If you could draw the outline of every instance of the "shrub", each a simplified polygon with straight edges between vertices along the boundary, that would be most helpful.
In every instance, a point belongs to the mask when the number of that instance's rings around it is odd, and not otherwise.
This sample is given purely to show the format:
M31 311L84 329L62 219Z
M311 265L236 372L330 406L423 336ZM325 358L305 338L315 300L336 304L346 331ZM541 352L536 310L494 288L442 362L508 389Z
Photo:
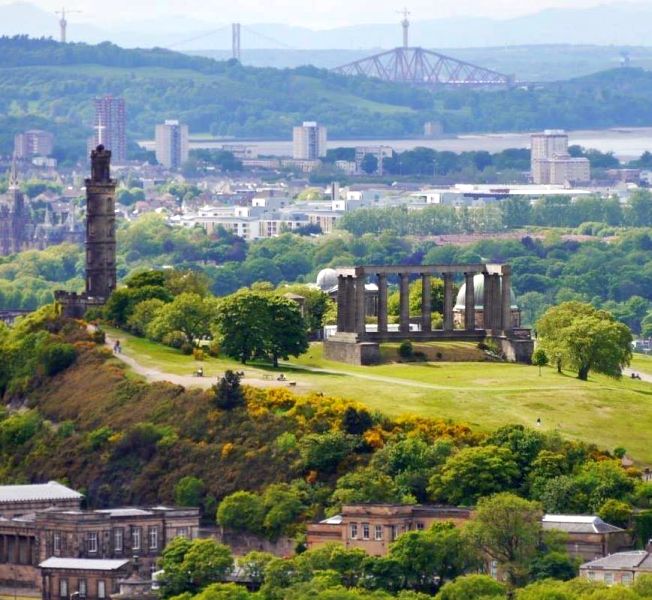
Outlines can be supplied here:
M231 370L227 370L224 375L217 384L212 387L214 394L214 401L216 406L221 409L228 410L244 405L244 396L240 384L241 375Z
M218 357L220 353L220 349L221 349L219 341L216 339L212 340L208 346L207 353L212 357Z
M39 361L42 365L45 372L48 376L53 376L69 367L76 360L76 353L73 345L65 343L53 343L44 347L40 354Z
M238 491L224 498L218 507L216 517L218 523L222 526L238 531L248 531L254 533L258 533L262 531L265 514L265 509L262 498L255 494L245 491Z
M401 358L406 359L412 358L414 353L412 341L406 340L401 343L398 350L398 353Z
M193 345L187 342L185 342L181 345L180 349L182 353L183 354L189 356L194 353L194 349Z
M188 506L197 507L201 505L203 494L204 494L205 486L204 482L199 478L192 476L186 476L179 480L175 487L174 494L176 504L180 506Z
M203 349L199 348L193 348L192 351L193 358L198 361L204 361L206 358L206 354Z
M95 343L99 345L104 345L106 341L106 332L98 328L91 333L91 340Z
M103 426L88 433L87 440L88 438L88 444L92 450L96 450L100 448L106 444L114 433L110 427L106 426Z
M173 331L165 334L161 339L161 342L165 345L175 348L179 349L186 343L186 336L182 333L177 331Z

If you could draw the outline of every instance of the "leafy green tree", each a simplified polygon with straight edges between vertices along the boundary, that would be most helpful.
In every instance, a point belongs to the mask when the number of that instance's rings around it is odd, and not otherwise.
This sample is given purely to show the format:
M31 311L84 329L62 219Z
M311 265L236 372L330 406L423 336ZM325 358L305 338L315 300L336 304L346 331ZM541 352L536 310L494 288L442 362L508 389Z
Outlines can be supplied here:
M491 445L481 447L468 447L451 456L445 463L440 472L434 474L431 479L428 490L433 500L443 501L456 505L460 504L473 505L479 498L511 488L520 476L519 470L513 453L507 448Z
M511 586L520 586L527 581L530 563L536 557L542 531L541 522L542 512L538 504L521 498L510 493L502 493L489 497L481 498L478 502L474 518L467 528L471 538L484 553L496 561L504 573L507 581Z
M344 504L363 503L401 503L403 496L391 477L368 467L360 470L347 473L338 479L335 489L330 499L334 506L340 506Z
M175 297L173 301L162 307L157 315L149 324L148 330L156 339L160 339L166 334L177 331L183 333L188 344L194 345L196 340L209 335L211 331L211 325L217 314L217 304L212 298L203 298L195 293L183 293Z
M265 515L265 508L262 498L256 494L245 491L237 491L225 497L221 502L217 510L216 518L218 523L222 526L237 531L245 531L254 533L258 533L262 532Z
M253 584L259 586L263 583L265 576L265 570L268 564L275 558L273 554L267 552L257 551L252 551L237 560L238 565L243 569L245 576L249 578Z
M557 579L565 581L575 578L578 574L578 563L574 560L565 552L551 552L535 557L532 561L530 569L530 578L533 580Z
M394 558L388 557L383 557L369 556L362 561L362 571L361 584L364 588L372 590L385 590L393 593L398 591L402 588L404 579L403 570L400 562Z
M157 298L153 298L148 300L144 300L135 305L131 314L127 319L126 324L129 330L139 336L145 336L150 324L159 313L165 304L165 302Z
M389 557L395 559L401 566L404 578L404 587L426 592L433 593L444 582L453 579L462 574L468 569L477 565L477 559L474 551L460 531L451 523L437 523L428 531L410 531L401 535L390 546Z
M539 371L539 375L541 376L541 368L548 365L549 361L548 357L544 349L538 347L534 352L532 356L532 364L538 367Z
M600 507L597 513L605 522L624 528L628 528L630 525L632 514L632 506L625 502L613 499L609 499Z
M487 575L476 575L474 574L461 576L452 581L445 583L437 595L435 600L485 600L497 598L504 598L506 594L506 586Z
M633 583L632 588L633 591L643 598L652 598L652 575L648 574L638 574Z
M517 600L579 600L580 596L566 584L560 581L548 580L534 582L524 588L517 591L516 596ZM590 598L595 598L592 593ZM587 597L583 595L580 597Z
M273 539L277 538L281 535L287 533L291 533L290 530L299 520L303 510L305 508L302 495L298 489L287 484L280 483L268 486L265 490L263 496L263 504L266 512L263 523L263 527L267 535Z
M226 370L223 377L220 378L217 384L212 387L214 394L214 401L217 407L226 410L230 410L245 404L245 398L240 384L241 376L237 373L231 370Z
M254 600L254 595L250 594L244 586L233 583L215 583L206 587L198 594L192 597L195 600ZM177 598L180 600L181 596Z
M376 173L378 170L379 162L377 157L373 154L365 154L361 162L360 167L366 174L370 175Z
M269 296L266 299L266 321L267 327L265 345L266 354L271 355L274 367L278 367L278 358L288 359L290 355L298 356L306 351L309 347L306 326L297 304L290 300L281 297Z
M578 302L566 302L548 310L538 322L537 327L541 348L550 356L560 355L564 363L577 371L579 380L587 380L590 369L613 377L620 377L623 367L630 363L632 335L627 326L616 322L610 312L596 309L589 305Z
M593 512L599 510L608 499L622 500L635 490L635 479L629 476L617 460L585 463L581 468L575 479L587 498L588 505L587 509Z
M352 450L354 446L354 439L350 436L338 431L333 431L321 434L310 434L305 436L301 439L299 448L302 461L304 468L308 470L314 470L326 473L334 473L339 464Z
M201 505L205 489L204 481L194 476L187 476L180 479L177 483L174 491L175 503L180 506L190 506L197 507Z

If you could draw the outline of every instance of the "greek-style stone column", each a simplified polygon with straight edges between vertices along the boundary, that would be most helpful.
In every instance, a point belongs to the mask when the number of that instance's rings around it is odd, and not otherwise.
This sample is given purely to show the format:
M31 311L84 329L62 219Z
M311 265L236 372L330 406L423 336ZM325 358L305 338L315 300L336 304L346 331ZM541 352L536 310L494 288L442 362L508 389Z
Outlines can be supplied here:
M409 333L409 275L406 273L399 273L400 283L400 308L399 329L401 333Z
M446 331L453 331L453 273L444 273L443 277L444 279L444 292L443 315L443 329Z
M366 323L365 325L366 311L365 284L365 277L361 275L354 278L355 286L355 330L361 337L366 333Z
M499 274L492 274L492 328L499 331L502 327L502 309L501 286L501 278Z
M355 332L356 299L354 278L351 276L346 276L347 300L345 309L346 311L346 332Z
M346 325L346 315L345 311L346 301L346 283L344 275L338 275L337 307L337 331L341 332L345 331Z
M426 273L422 274L422 292L421 315L421 328L422 332L432 332L431 292L431 275Z
M488 273L484 273L483 313L483 327L485 330L493 328L493 277Z
M388 329L387 324L388 324L387 301L387 274L378 274L377 278L378 292L378 333L386 333Z
M465 330L476 330L475 319L475 310L474 277L475 273L465 273Z
M511 307L511 267L505 264L502 268L502 277L501 296L502 304L502 329L509 332L512 328Z

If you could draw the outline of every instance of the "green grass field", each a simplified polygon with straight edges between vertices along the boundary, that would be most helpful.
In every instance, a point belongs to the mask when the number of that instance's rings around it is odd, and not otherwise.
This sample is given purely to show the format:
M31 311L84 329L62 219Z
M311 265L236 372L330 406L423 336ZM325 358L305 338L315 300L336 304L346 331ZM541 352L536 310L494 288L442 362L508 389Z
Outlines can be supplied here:
M566 436L593 443L608 450L623 445L639 464L652 464L652 446L649 442L649 427L652 422L652 384L627 378L616 380L592 374L587 382L578 381L572 373L558 374L554 368L543 368L540 376L537 367L496 362L436 362L403 364L395 363L369 367L358 367L324 360L320 344L313 344L308 352L279 369L290 379L297 382L297 393L316 391L356 400L370 407L395 416L408 413L465 422L480 430L488 430L507 423L521 423L532 427L540 417L543 430L556 430ZM189 375L197 366L197 361L169 348L119 332L125 355L135 358L142 366L177 375ZM261 379L273 369L265 365L253 364L245 367L232 360L210 358L204 364L205 375L214 377L229 368L245 371L245 378ZM442 353L460 351L459 345L439 344ZM634 368L643 372L642 361L635 359ZM392 353L392 348L384 348L383 353ZM652 359L647 359L649 367L652 373Z

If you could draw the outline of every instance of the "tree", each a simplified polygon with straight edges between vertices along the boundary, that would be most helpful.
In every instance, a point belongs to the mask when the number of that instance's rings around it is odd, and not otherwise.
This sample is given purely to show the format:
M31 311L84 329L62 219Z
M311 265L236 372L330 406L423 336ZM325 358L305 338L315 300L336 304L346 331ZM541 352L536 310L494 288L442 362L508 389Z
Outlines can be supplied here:
M437 595L435 600L483 600L491 598L504 598L506 591L505 585L497 581L493 578L487 575L465 575L457 578L454 581L446 582Z
M220 504L217 510L216 519L221 526L238 531L245 531L255 533L259 533L262 531L265 514L265 508L262 499L256 494L245 491L238 491L225 497Z
M126 324L130 331L140 336L146 336L149 325L160 312L165 302L157 298L142 301L135 305L131 314L127 319Z
M226 370L223 377L220 378L217 384L211 387L214 393L214 401L217 407L225 410L229 410L245 404L244 394L240 385L241 376L237 373L231 370Z
M303 465L306 470L316 470L325 473L333 473L344 458L354 448L354 438L351 436L338 431L334 431L321 434L308 434L301 439L300 446L300 452Z
M461 504L472 505L483 496L509 489L519 477L520 473L513 453L507 448L491 445L481 447L470 447L462 449L447 460L439 473L435 473L431 479L428 490L434 500L444 501L456 505Z
M376 173L378 170L379 162L377 156L370 153L368 153L363 156L360 167L366 174L370 175Z
M401 535L390 546L389 557L395 559L401 566L404 578L404 586L421 591L433 593L445 581L454 579L476 564L476 556L474 551L460 531L451 523L437 523L428 531L410 531Z
M631 350L632 334L625 324L616 322L612 314L606 311L596 309L590 305L574 301L563 303L548 310L538 322L537 327L541 348L550 356L560 356L563 362L577 371L579 379L586 381L591 370L613 377L620 377L623 367L629 364L632 354Z
M541 522L542 512L538 504L521 498L510 493L501 493L490 497L483 498L478 501L475 517L468 527L471 538L483 552L496 561L504 573L507 581L512 586L518 586L527 581L529 566L537 553L542 531Z
M347 473L338 479L335 489L331 497L332 502L336 507L344 504L367 503L400 503L403 497L392 478L385 474L369 467L361 470Z
M245 576L249 578L254 585L261 585L264 580L265 574L265 569L270 562L275 558L273 554L267 552L257 551L252 551L247 554L238 560L238 565L243 569Z
M539 367L539 376L541 376L541 368L547 365L549 361L548 357L545 351L541 348L537 348L534 352L532 356L532 365Z
M190 506L197 507L201 505L202 500L205 489L205 483L200 479L193 476L186 476L179 480L175 487L174 493L175 503L180 506Z
M162 307L158 314L150 323L148 330L156 339L160 339L166 334L177 331L184 335L188 344L194 345L196 340L210 335L212 323L215 319L217 312L216 302L211 298L205 298L195 293L182 293L174 298L172 302Z
M263 527L267 536L273 539L277 538L297 523L304 509L304 505L301 494L299 490L287 484L280 483L268 486L263 495L263 504L266 512L263 523Z
M267 328L265 344L265 350L267 354L271 355L274 368L278 367L278 358L288 359L290 355L297 357L309 348L307 330L304 320L296 303L285 298L270 295L266 297L266 312Z
M261 294L249 292L240 292L220 300L216 318L216 323L220 338L221 348L227 355L238 359L244 364L254 356L264 354L266 350L266 343L268 339L268 317L266 297Z
M574 560L565 552L549 552L533 559L530 569L530 575L531 579L536 580L557 579L565 581L575 578L578 574L578 563Z
M597 512L600 517L607 523L623 528L629 528L633 510L631 505L622 501L616 500L612 498L608 500L601 506Z

